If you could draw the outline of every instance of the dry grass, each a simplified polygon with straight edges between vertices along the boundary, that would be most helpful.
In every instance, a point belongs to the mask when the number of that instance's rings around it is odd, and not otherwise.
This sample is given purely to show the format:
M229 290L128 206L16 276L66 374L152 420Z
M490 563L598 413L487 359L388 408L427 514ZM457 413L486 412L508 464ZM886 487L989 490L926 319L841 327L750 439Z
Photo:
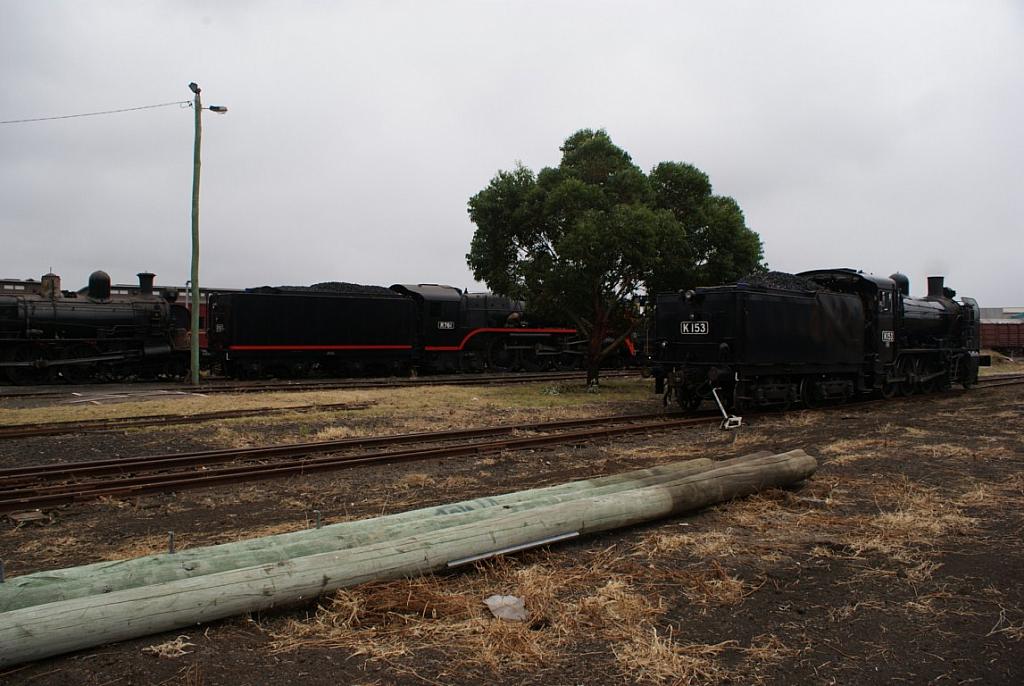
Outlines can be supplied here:
M353 655L395 666L395 660L415 660L418 653L440 651L449 663L458 663L463 671L497 674L523 672L572 660L577 645L601 641L610 645L621 678L632 683L715 683L731 673L721 659L722 653L733 646L744 652L744 664L776 662L789 653L775 637L758 637L745 649L730 641L708 645L684 641L662 622L668 606L663 598L621 571L629 565L610 548L582 559L549 552L519 560L502 558L479 564L474 573L444 577L431 576L368 584L338 592L305 621L289 620L268 629L275 654L314 648L343 649ZM692 603L736 604L743 600L744 584L716 564L673 576L672 593L681 585ZM491 594L514 595L523 599L530 618L522 623L494 619L482 601Z
M842 606L838 607L829 608L828 613L829 620L834 623L846 623L855 620L860 612L864 610L871 610L880 611L885 609L884 604L874 601L865 600L852 603L848 603Z
M435 430L478 424L492 424L495 417L510 423L528 421L542 410L549 419L593 416L614 403L649 400L651 386L646 379L616 379L603 381L598 393L588 393L582 384L560 386L557 395L546 392L551 383L542 383L487 387L440 386L363 390L340 390L246 394L211 394L136 395L128 402L101 405L62 402L41 407L14 409L0 408L0 425L29 424L141 416L187 415L228 410L253 410L339 403L367 404L367 407L338 411L287 414L218 422L227 431L221 438L229 443L258 440L260 436L238 436L246 429L235 426L256 423L266 426L278 424L294 426L298 432L304 424L322 422L326 416L346 420L352 417L385 419L398 431ZM344 427L338 427L338 433L325 435L322 440L348 436ZM157 430L181 431L177 428L163 427Z
M307 622L292 621L273 633L273 649L277 652L288 652L305 647L344 648L372 659L389 659L422 649L443 648L447 654L456 654L459 660L495 672L524 669L553 659L564 638L561 630L570 615L563 599L572 584L584 574L597 574L594 569L565 574L544 565L520 567L509 561L500 560L479 567L480 574L469 575L452 584L439 577L425 577L365 585L357 588L340 591ZM493 592L522 597L530 614L530 622L516 623L493 619L482 600Z
M816 546L810 550L810 556L823 559L841 557L882 559L876 566L865 568L861 575L867 578L885 577L898 578L914 585L930 579L941 566L930 557L940 552L943 545L970 535L977 529L978 519L964 514L959 500L934 489L904 478L880 483L864 480L852 487L864 496L874 499L875 514L847 516L839 520L822 522L822 530L832 530L834 539L842 545L843 554L838 554L832 549Z
M951 458L956 460L975 459L977 452L965 446L943 443L941 444L929 444L916 447L914 452L921 458L928 459L932 458L937 459Z
M180 635L173 639L169 640L163 643L151 645L142 649L142 652L154 655L161 658L176 658L192 653L185 648L194 647L194 643L189 642L189 636L185 635Z
M821 420L819 413L808 411L795 411L787 413L773 422L773 428L787 428L791 429L798 428L811 428L817 426Z
M432 477L426 474L420 473L410 473L402 476L395 481L395 487L404 490L426 487L436 485L436 480Z
M681 644L674 639L670 628L664 635L659 634L656 627L650 627L649 632L632 636L622 644L613 645L612 649L617 661L623 666L628 676L641 683L704 684L718 683L726 677L726 671L717 658L729 647L735 645L735 641L726 641L716 644Z
M130 402L106 405L61 401L55 404L38 407L17 409L7 408L0 409L0 424L27 424L143 416L189 415L223 411L297 407L322 404L371 402L370 393L359 391L318 391L306 393L275 392L254 394L217 394L207 395L188 393L176 395L143 395L130 397ZM330 411L331 415L362 411L358 409Z
M948 536L967 535L977 526L977 519L963 515L962 510L954 504L950 498L938 490L903 478L895 480L880 489L876 496L881 512L874 518L873 525L884 536L902 539L911 543L924 545L935 544L938 539Z
M747 585L740 579L727 573L725 569L716 561L712 561L707 567L696 572L683 573L675 575L678 582L682 585L684 594L692 603L703 606L716 605L732 606L740 604L746 595Z
M691 534L687 533L666 533L656 532L645 537L636 545L640 555L649 558L661 557L667 553L683 551L697 558L704 559L719 559L734 556L737 552L738 539L731 531L717 531L717 530Z
M830 462L836 466L867 459L876 459L890 457L892 452L888 441L881 438L874 437L870 438L840 439L819 448L821 454L831 457Z
M330 426L316 431L311 437L311 441L331 441L360 436L365 436L367 432L364 428L348 426Z
M122 560L163 553L168 550L168 536L164 534L135 537L124 543L100 543L71 536L33 538L22 543L13 550L20 557L29 557L57 562L70 553L77 555L82 552L94 560ZM290 532L312 527L315 521L309 520L295 520L254 528L218 530L215 535L178 532L175 541L176 550L236 541ZM331 521L339 521L337 517Z

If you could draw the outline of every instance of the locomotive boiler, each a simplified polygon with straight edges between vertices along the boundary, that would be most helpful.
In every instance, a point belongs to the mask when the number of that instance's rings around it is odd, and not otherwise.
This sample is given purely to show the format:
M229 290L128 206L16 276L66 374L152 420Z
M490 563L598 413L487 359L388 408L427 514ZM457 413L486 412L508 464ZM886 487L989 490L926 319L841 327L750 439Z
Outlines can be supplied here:
M968 387L977 381L979 365L988 361L978 353L979 308L973 299L953 300L956 292L944 287L942 277L930 277L928 295L917 299L909 295L909 280L899 273L885 279L849 269L807 271L795 276L778 274L752 277L731 285L657 295L654 355L656 390L691 410L716 396L735 411L751 405L785 407L798 402L806 406L876 393L886 397L933 391L958 383Z

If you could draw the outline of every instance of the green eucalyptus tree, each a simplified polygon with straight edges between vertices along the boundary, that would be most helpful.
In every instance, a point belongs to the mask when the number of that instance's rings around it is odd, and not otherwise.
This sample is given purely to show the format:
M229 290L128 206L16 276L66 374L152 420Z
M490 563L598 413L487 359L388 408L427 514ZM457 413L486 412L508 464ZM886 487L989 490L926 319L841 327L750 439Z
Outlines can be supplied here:
M746 227L741 210L732 199L712 195L708 177L691 165L663 162L649 176L633 163L628 153L615 145L605 131L584 129L572 134L563 145L560 165L535 173L520 164L510 171L499 171L487 186L469 200L469 215L477 227L466 259L475 276L498 294L529 300L531 310L552 316L568 316L588 340L587 361L588 383L597 383L601 360L618 348L640 322L636 296L662 288L682 288L734 278L760 267L761 245L758 236Z

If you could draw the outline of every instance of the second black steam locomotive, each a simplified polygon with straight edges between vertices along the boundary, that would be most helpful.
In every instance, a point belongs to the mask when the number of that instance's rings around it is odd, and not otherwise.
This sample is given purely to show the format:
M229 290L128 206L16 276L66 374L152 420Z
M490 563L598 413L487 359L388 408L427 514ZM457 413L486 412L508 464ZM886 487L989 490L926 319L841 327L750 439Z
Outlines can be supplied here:
M813 270L776 281L755 276L735 284L657 295L654 358L655 391L675 400L685 409L694 410L704 401L718 399L734 412L753 405L785 408L798 402L808 406L875 393L888 397L945 389L957 382L967 388L977 382L979 366L989 361L979 354L979 307L971 297L955 302L955 292L943 285L943 277L929 277L926 297L910 297L908 277L898 273L885 279L849 269Z
M484 293L469 293L453 287L433 284L394 285L389 288L327 282L309 288L267 287L212 295L208 305L208 352L212 361L229 376L241 378L264 376L306 376L319 373L335 376L403 374L414 368L429 373L559 369L579 367L583 348L575 329L557 326L532 326L525 318L523 302Z

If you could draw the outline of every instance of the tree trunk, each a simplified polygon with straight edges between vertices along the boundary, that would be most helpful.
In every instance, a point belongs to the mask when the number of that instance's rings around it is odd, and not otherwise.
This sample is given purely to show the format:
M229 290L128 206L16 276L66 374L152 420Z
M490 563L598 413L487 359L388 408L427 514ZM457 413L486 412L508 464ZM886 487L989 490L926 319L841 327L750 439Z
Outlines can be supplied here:
M594 311L595 317L588 343L587 360L587 378L586 383L588 387L599 385L600 364L602 357L602 351L608 328L608 313L600 299L599 295L595 294L594 299Z
M789 453L746 460L730 460L713 469L665 483L509 513L494 507L494 515L484 520L420 535L402 536L341 552L335 551L193 578L41 605L0 614L0 667L109 643L296 602L306 602L323 593L369 581L393 579L443 569L452 562L508 548L529 547L552 537L589 534L629 526L806 479L816 470L816 461L799 449Z

